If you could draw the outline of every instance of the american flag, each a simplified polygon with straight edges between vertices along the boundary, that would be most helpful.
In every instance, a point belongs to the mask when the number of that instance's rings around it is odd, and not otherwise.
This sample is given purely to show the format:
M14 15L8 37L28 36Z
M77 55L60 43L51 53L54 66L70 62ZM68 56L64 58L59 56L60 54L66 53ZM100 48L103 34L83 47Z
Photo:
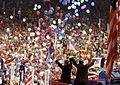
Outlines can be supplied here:
M111 79L111 76L110 75L112 71L113 67L114 60L117 58L117 34L119 26L119 17L120 11L119 13L120 9L120 6L119 8L120 4L120 0L117 0L119 1L115 0L110 0L112 1L112 5L111 3L112 7L110 9L109 23L108 28L108 51L107 56L106 69L108 77L108 79ZM113 1L118 1L116 2Z

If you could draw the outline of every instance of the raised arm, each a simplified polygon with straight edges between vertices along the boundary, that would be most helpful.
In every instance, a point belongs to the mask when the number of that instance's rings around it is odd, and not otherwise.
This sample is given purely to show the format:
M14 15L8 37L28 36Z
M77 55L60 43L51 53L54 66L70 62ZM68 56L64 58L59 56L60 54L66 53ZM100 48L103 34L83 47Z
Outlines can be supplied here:
M85 65L85 68L88 68L94 65L95 60L94 60L89 64Z
M75 58L70 58L70 60L76 67L80 67L79 66L74 59Z
M61 63L60 64L58 60L55 61L61 69L63 69L63 65Z

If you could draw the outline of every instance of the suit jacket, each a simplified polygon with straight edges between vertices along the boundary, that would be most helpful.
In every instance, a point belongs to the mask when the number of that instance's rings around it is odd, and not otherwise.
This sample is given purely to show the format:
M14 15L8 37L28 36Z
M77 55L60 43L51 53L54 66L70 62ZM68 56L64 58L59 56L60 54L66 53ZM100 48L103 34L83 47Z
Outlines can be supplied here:
M66 66L64 66L56 60L56 62L58 65L62 70L61 81L60 79L61 82L71 84L71 74L72 64L71 60L70 63Z
M83 83L87 83L88 79L88 68L92 66L94 63L93 61L91 64L81 65L83 64L77 64L73 58L71 59L73 63L77 68L77 72L76 75L75 84L73 85L80 85L81 81Z

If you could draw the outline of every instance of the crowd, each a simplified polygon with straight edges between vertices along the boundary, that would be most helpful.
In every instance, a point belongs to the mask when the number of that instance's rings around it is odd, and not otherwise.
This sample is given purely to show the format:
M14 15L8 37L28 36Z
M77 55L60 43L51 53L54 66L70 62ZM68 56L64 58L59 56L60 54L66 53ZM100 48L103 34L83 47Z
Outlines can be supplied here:
M45 75L45 70L50 69L51 71L51 78L55 80L59 80L60 79L61 69L55 64L55 60L58 59L62 64L63 62L63 61L71 56L76 56L76 60L79 59L80 55L82 56L81 58L88 63L88 60L92 57L105 57L106 52L107 34L106 32L101 30L94 25L91 25L89 28L87 25L83 24L79 27L72 27L70 30L69 28L57 29L50 26L50 28L42 29L40 27L34 26L31 24L26 23L24 24L29 24L24 26L23 24L6 22L1 20L0 27L2 31L0 31L1 33L0 40L1 38L0 51L1 56L4 60L4 62L13 58L15 58L16 59L8 64L6 62L7 70L5 69L7 71L11 69L10 67L13 62L15 65L15 72L18 74L15 74L16 81L19 76L19 72L20 66L21 65L24 63L25 67L27 70L25 70L26 76L26 80L29 76L31 68L29 67L33 66L34 68L35 79L37 80L44 79ZM75 68L73 68L72 71L73 78L75 76L75 72L76 72ZM51 50L54 50L50 53L51 57L48 56L50 49L53 46L54 49ZM53 44L53 45L51 44L52 42Z

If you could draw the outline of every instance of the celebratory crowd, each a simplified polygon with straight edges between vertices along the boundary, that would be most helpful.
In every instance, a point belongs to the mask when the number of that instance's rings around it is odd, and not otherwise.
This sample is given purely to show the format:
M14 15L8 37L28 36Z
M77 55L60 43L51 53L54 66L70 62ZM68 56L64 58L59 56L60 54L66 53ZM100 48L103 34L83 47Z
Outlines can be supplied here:
M4 67L5 74L2 75L6 74L7 78L11 78L11 72L12 68L11 67L13 62L14 64L14 73L16 73L14 77L14 83L18 83L19 79L19 70L21 65L24 65L25 69L24 82L26 82L30 75L31 70L32 72L31 66L34 67L34 75L35 81L39 82L40 79L44 80L45 78L45 70L49 69L51 73L50 76L51 79L58 80L60 79L61 70L57 65L55 62L56 59L60 61L62 64L64 60L69 58L70 56L74 56L76 60L80 60L78 59L80 58L85 61L86 65L89 62L90 58L95 57L105 57L106 51L107 32L101 30L94 25L88 26L81 23L82 25L83 26L72 27L71 29L67 28L54 28L54 26L50 26L49 28L43 29L34 25L25 22L21 24L17 23L13 23L2 21L1 20L0 26L1 30L0 37L1 42L0 47L0 54L4 62L5 68ZM74 77L76 73L76 71L75 66L72 70L72 77ZM28 24L24 26L23 24Z

